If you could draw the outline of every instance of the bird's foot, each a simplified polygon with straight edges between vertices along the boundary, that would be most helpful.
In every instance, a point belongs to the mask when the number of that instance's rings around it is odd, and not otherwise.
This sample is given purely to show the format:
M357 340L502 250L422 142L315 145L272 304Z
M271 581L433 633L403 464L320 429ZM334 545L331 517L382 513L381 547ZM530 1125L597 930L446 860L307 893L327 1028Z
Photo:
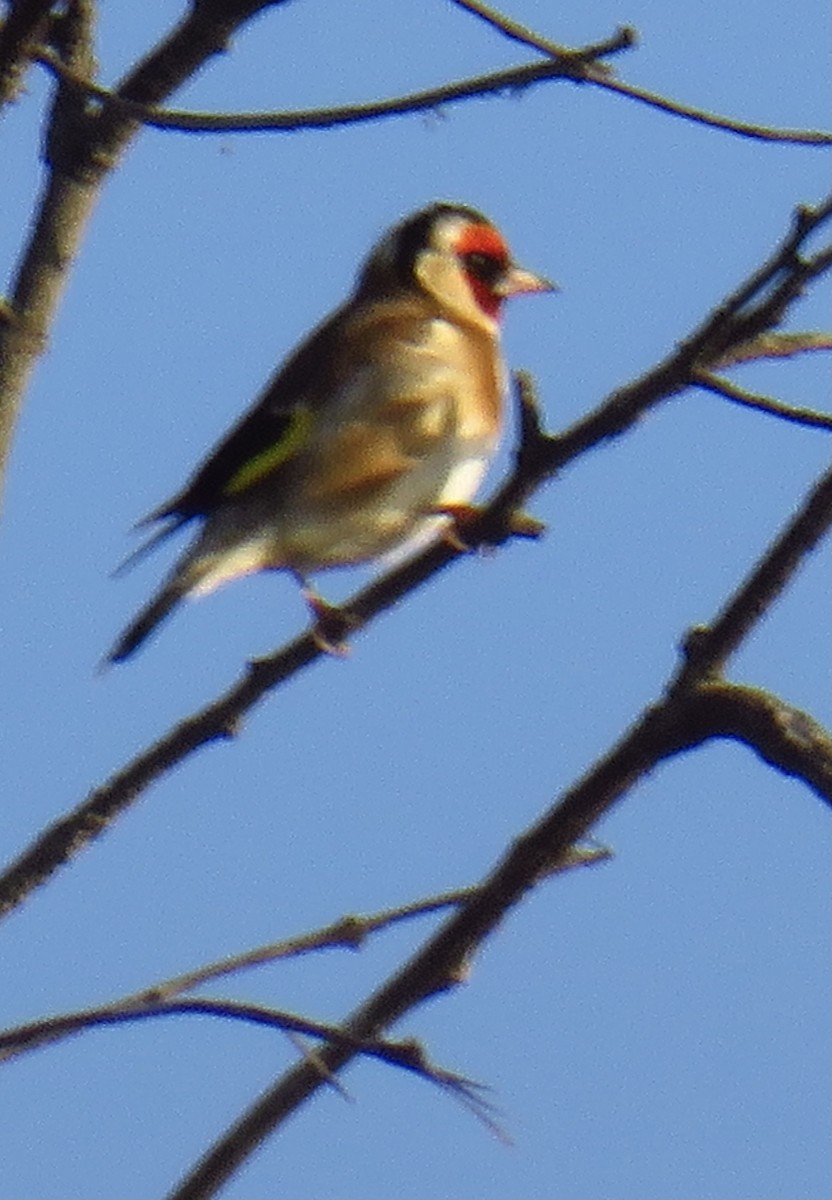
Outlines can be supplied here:
M439 506L433 510L436 514L451 517L451 522L442 530L441 537L451 547L461 553L469 553L472 548L470 541L466 537L466 528L470 528L480 517L482 513L481 507L476 505L463 503L452 503Z
M346 657L350 652L350 647L345 637L357 624L355 617L347 610L329 602L306 583L302 588L303 597L313 617L311 634L318 648L325 653L338 657Z

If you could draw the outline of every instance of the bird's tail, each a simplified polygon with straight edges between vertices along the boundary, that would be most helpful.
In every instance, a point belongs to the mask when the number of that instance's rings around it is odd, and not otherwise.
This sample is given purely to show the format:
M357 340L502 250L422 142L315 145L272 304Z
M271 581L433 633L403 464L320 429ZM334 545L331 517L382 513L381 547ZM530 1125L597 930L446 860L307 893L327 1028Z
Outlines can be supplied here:
M134 653L155 629L186 596L201 597L228 581L257 571L274 564L268 539L259 535L246 540L235 528L216 527L205 532L175 566L160 589L120 636L104 660L105 664L122 662Z
M166 619L190 590L188 578L178 574L165 584L122 633L105 658L105 663L118 663L125 660L134 653L161 622Z

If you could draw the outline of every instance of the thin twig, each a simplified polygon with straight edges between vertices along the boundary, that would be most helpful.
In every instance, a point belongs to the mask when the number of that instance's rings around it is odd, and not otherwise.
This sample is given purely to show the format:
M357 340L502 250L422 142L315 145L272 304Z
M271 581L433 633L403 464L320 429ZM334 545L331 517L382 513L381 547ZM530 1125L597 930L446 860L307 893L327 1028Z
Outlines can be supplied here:
M599 60L612 54L637 46L638 34L631 26L620 26L611 37L577 50L559 44L537 33L479 0L451 0L460 8L482 20L501 34L513 41L542 53L548 57L559 59L570 59L590 68L586 79L593 81L607 76L611 71L610 67Z
M217 113L166 109L137 102L123 94L75 77L55 54L46 49L34 55L35 60L55 74L81 88L91 98L99 102L104 110L152 128L183 133L214 133L289 132L332 129L435 109L456 101L504 93L518 93L543 82L555 80L582 81L588 57L593 48L577 50L561 58L518 66L471 77L377 102L282 112ZM609 54L608 42L602 48Z
M807 146L832 146L832 132L826 130L784 129L722 116L681 102L672 100L659 94L623 81L607 77L590 81L595 85L637 101L656 109L700 125L722 130L747 139Z
M733 348L730 353L725 354L713 366L721 369L750 362L787 359L807 353L832 350L832 333L825 331L805 331L793 332L769 331L742 345Z
M396 924L457 906L470 896L470 888L454 891L368 916L346 916L323 928L267 945L215 962L145 988L130 999L138 1002L167 999L191 990L208 982L246 969L282 959L334 948L359 949L370 935Z
M381 101L303 110L226 113L168 109L137 102L117 90L111 90L71 76L60 59L44 48L33 58L55 74L70 80L102 105L125 118L159 130L184 133L217 134L327 130L430 110L463 100L522 91L545 82L561 80L583 83L613 91L684 119L753 139L796 145L815 146L832 145L832 132L822 130L784 129L736 120L698 109L612 78L608 68L596 58L632 47L636 38L632 30L625 27L608 40L561 53L546 60L487 73Z
M121 1004L167 1000L214 980L271 962L336 948L359 950L369 937L395 925L458 907L472 897L473 887L466 887L365 916L347 915L325 927L234 955L149 986L122 1000ZM609 859L612 853L606 846L592 845L575 847L546 873L560 873L580 867L590 866Z
M779 400L743 389L730 381L703 369L697 369L693 376L693 382L700 387L746 407L762 411L791 423L828 430L832 430L832 415L821 413L816 410L793 406Z
M527 27L492 8L479 0L451 0L456 6L475 16L508 38L522 45L538 50L547 55L558 57L570 54L569 48L542 37Z
M396 1042L377 1038L362 1039L337 1026L269 1007L232 1000L199 997L137 1002L131 999L28 1023L0 1032L0 1061L5 1061L97 1028L182 1016L209 1016L274 1029L295 1038L301 1035L329 1045L341 1046L354 1054L369 1057L404 1070L439 1086L461 1102L492 1132L504 1141L508 1139L494 1115L495 1108L482 1094L484 1086L463 1075L433 1063L420 1043L412 1039ZM303 1050L304 1063L321 1078L341 1089L340 1083L316 1052Z
M824 131L784 130L724 117L682 103L616 79L605 63L595 62L588 71L586 81L628 97L675 116L753 139L808 145L832 145L832 133ZM576 53L533 31L478 0L452 0L456 5L482 20L508 38L548 56L558 58ZM619 32L628 37L630 45L636 45L638 38L635 30L626 27Z
M354 1051L410 1068L411 1053L409 1044L404 1052L393 1042L358 1039L332 1025L320 1022L278 1009L226 999L192 997L174 999L138 1001L131 999L34 1021L0 1032L0 1058L11 1058L73 1035L99 1027L184 1015L208 1015L263 1026L347 1045Z

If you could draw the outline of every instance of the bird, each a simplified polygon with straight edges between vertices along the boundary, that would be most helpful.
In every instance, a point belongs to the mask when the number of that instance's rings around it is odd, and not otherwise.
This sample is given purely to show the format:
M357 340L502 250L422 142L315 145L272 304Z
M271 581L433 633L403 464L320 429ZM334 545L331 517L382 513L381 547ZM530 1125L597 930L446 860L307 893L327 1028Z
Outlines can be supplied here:
M104 661L116 663L129 658L184 599L200 597L231 580L260 571L285 570L295 578L314 618L313 629L325 630L328 615L340 612L316 591L309 576L324 569L369 562L429 541L467 511L498 446L504 423L508 374L500 346L500 320L504 301L516 295L556 290L547 279L516 264L498 227L474 207L441 200L416 211L388 230L369 252L349 298L310 333L275 372L256 401L194 471L182 489L138 523L137 528L156 526L155 532L121 566L129 567L183 526L199 521L199 530L148 603L120 635ZM325 634L320 639L324 649L333 649Z

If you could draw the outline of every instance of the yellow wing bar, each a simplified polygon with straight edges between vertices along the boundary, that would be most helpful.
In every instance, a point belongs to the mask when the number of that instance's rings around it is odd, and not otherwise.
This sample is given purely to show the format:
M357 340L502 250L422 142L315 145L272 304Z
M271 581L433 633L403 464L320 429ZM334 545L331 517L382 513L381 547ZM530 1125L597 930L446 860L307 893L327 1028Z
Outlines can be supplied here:
M230 477L223 490L223 495L236 495L252 487L297 453L307 442L313 421L312 411L306 406L300 405L292 411L285 429L279 440L258 453L250 459Z

